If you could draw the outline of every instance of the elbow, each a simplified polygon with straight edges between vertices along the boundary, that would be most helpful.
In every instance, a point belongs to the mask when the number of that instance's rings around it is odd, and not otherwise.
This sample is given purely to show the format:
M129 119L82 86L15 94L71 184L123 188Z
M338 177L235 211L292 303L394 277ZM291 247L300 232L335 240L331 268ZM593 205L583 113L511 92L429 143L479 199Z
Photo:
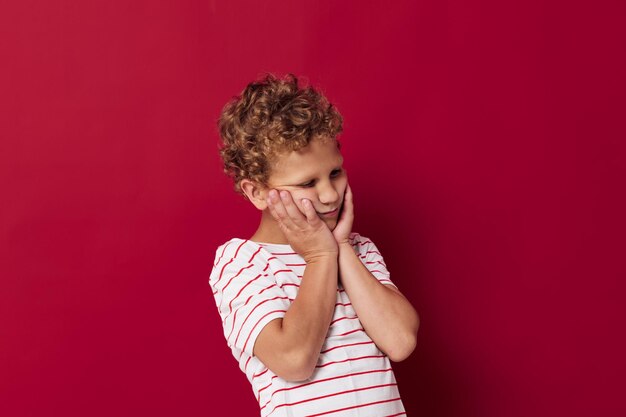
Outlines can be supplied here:
M308 372L308 371L304 369L301 369L297 370L293 370L293 372L286 374L283 376L279 376L288 382L303 382L309 380L312 375L312 372Z
M300 382L308 380L312 375L313 372L307 368L301 367L290 367L289 369L285 369L284 371L277 375L281 378L288 382Z
M408 358L416 348L417 340L417 334L419 326L419 319L417 315L416 317L415 325L408 331L402 335L398 337L393 347L389 349L387 355L391 361L396 362L400 362Z
M416 337L407 337L402 343L398 343L397 345L390 349L387 355L391 361L396 362L400 362L408 358L414 350L416 346Z
M291 353L284 355L284 360L279 372L273 372L278 376L288 382L301 382L310 379L316 367L317 361L317 356L312 355L301 352L291 352Z

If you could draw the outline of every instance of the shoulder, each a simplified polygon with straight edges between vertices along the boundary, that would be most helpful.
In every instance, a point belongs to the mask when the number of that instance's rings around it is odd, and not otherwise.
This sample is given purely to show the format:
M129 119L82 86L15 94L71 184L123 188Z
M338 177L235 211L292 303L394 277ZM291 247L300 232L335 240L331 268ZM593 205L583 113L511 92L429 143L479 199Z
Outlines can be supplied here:
M258 278L264 274L264 268L267 264L268 260L266 255L258 244L247 239L234 238L219 246L216 250L215 255L215 260L209 278L209 282L216 291L218 282L228 287L235 289L249 281L252 276Z
M233 238L217 247L215 254L215 259L214 266L221 265L225 263L252 263L257 254L262 250L259 245L247 239Z

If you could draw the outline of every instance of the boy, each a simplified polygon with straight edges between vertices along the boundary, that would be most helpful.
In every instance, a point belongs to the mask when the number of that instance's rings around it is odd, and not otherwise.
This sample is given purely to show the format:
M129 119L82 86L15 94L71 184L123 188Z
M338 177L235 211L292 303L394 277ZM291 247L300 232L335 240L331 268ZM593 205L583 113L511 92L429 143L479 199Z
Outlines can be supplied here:
M342 131L342 117L323 95L311 87L303 88L292 74L282 79L269 74L265 78L249 84L241 95L225 106L218 123L223 143L221 153L226 173L233 178L236 188L262 213L259 227L249 239L233 238L218 248L209 281L223 324L224 334L233 354L252 385L262 416L395 416L406 415L389 360L402 361L414 350L419 320L416 311L391 281L383 259L373 242L351 230L354 217L353 199L336 136Z

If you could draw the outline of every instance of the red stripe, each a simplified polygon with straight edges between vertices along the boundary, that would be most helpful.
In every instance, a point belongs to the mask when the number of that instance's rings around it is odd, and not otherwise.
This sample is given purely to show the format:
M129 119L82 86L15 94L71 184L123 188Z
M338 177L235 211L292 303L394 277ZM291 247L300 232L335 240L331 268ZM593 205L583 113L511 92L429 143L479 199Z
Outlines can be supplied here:
M351 317L346 316L339 318L330 322L329 326L333 325L335 323L343 320L347 320L358 319L358 317L357 316Z
M239 251L244 244L248 242L247 238L246 241L245 239L237 249L233 258L236 258L238 254Z
M354 333L364 331L363 329L355 329L341 334L333 335L334 336L345 336Z
M315 401L335 396L356 392L369 390L378 388L382 388L392 386L397 386L397 383L392 383L390 384L384 384L358 388L325 395L323 396L315 397L291 403L286 403L277 405L267 416L271 415L275 410L281 407L288 406L292 406L308 402Z
M228 262L224 264L222 268L219 276L217 280L214 285L218 285L217 284L221 279L225 269L232 261L233 263L234 258L231 258Z
M248 358L244 366L244 374L247 370L247 368L248 364L252 358L252 356L248 357Z
M323 382L327 382L333 380L350 377L369 374L378 373L388 372L392 371L392 368L388 368L383 370L378 370L366 371L349 374L336 376L318 380L292 387L279 389L273 392L269 399L259 410L263 410L271 401L274 395L275 394L282 391L289 391L300 388L312 385Z
M385 357L384 353L383 355L374 355L345 359L345 360L329 362L322 365L317 365L316 368L320 368L325 367L329 365L334 364L349 362L366 359L379 358L383 358Z
M400 412L402 413L392 414L394 415L383 416L386 417L395 417L403 415L406 415L406 412Z
M344 411L351 409L364 407L374 405L391 402L398 401L402 399L399 397L397 398L391 399L373 402L371 403L363 404L355 406L338 409L325 412L306 416L307 417L317 417L323 415L339 412Z
M341 345L335 346L326 350L319 352L322 354L333 350L339 348L352 346L370 344L374 344L373 340L368 342L360 342L348 344Z
M276 283L273 284L265 288L258 293L259 295L261 294L268 289L278 286L277 285Z
M273 378L272 378L269 384L262 388L257 392L257 402L260 402L260 392L264 390L272 385Z
M228 246L234 242L231 240L224 246L221 254L216 262L215 262L214 266L215 266L219 263L225 252Z
M257 377L261 376L267 372L268 372L269 368L266 368L265 370L257 374L254 374L251 379L253 379Z
M286 310L274 310L267 313L258 320L257 322L252 328L248 334L248 336L243 346L242 353L245 352L246 347L249 340L254 330L263 319L269 315L276 313L286 313Z
M270 381L272 381L277 378L280 378L276 375L275 375L271 377Z
M262 248L260 246L257 250L252 256L249 260L248 263L251 263L255 256L259 253Z

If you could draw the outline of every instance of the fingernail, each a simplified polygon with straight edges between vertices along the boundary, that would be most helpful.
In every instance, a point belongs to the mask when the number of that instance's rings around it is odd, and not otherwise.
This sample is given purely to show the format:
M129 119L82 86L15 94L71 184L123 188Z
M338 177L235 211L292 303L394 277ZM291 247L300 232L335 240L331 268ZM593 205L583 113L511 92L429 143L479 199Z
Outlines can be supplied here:
M280 194L281 198L286 199L287 197L287 192L285 191L281 191Z

